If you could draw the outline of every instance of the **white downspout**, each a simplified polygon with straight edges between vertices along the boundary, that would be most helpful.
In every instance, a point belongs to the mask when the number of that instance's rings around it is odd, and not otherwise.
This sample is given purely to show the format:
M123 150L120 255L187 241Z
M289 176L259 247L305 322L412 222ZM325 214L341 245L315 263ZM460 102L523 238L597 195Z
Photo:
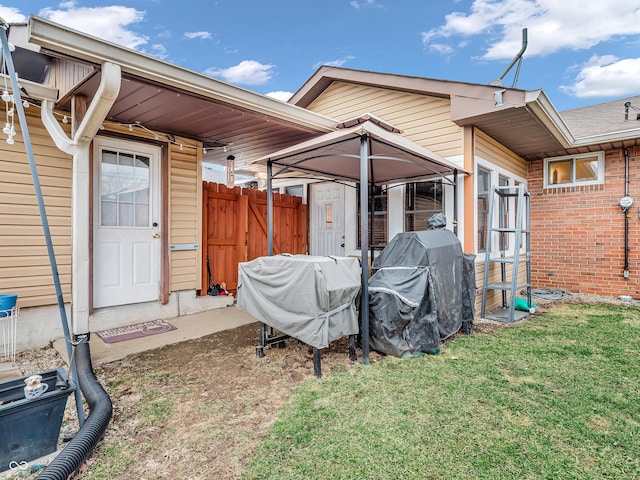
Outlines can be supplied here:
M100 85L81 123L70 140L54 117L53 111L54 103L50 100L44 100L42 104L41 117L44 125L58 148L73 157L72 170L72 267L71 290L71 319L73 335L89 334L89 304L90 264L89 245L90 235L89 228L90 210L90 146L94 137L119 94L121 82L121 70L119 65L109 62L102 63Z

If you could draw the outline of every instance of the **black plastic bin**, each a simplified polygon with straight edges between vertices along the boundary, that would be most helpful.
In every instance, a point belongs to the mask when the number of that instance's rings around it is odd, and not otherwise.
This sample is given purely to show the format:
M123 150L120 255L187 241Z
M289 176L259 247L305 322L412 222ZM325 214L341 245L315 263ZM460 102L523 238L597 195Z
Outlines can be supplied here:
M27 376L0 383L0 472L8 470L11 462L31 461L56 451L66 404L68 397L76 388L75 383L69 379L65 370L60 368L37 374L42 376L42 382L47 384L48 388L40 397L33 399L26 399L24 394L25 380Z

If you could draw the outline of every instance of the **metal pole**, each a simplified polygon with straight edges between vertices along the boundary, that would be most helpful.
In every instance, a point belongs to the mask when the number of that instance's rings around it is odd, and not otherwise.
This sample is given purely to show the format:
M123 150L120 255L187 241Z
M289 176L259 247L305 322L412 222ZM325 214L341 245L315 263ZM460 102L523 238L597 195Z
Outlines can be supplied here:
M268 250L267 255L272 256L273 254L273 202L272 179L272 162L268 160L267 165L267 224Z
M457 186L458 180L458 173L457 169L453 169L453 213L454 217L453 222L453 232L457 237L458 229L458 190Z
M68 321L66 313L57 264L56 260L45 206L31 142L26 118L21 100L20 91L11 54L9 48L6 30L6 24L3 19L0 19L1 26L0 33L3 54L9 73L15 105L18 115L35 191L49 259L61 320L69 362L73 378L77 379L76 367L74 362ZM80 389L76 388L75 395L79 425L82 428L84 421L84 414Z
M624 278L629 278L629 219L630 217L628 208L623 210L625 218L625 230L624 263L624 267L623 274ZM625 148L624 152L625 164L625 197L629 196L629 160L628 149Z
M368 139L365 135L361 136L360 155L360 198L361 212L360 216L361 222L361 255L362 267L361 290L361 322L362 348L363 364L369 364L369 311L368 278L369 271L368 260L368 174Z
M322 376L321 367L321 350L315 347L313 347L313 359L314 373L315 377L319 377L318 378Z

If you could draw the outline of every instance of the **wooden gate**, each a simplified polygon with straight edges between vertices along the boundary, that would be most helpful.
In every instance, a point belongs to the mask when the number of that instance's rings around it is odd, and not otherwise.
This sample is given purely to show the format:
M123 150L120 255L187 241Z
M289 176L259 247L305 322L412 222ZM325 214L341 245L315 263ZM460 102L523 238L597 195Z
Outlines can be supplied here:
M238 271L238 263L251 260L260 256L267 255L267 195L265 191L237 187L229 188L222 184L203 182L203 240L202 289L200 294L205 296L209 280L207 264L208 258L212 281L216 283L226 282L227 290L235 294L237 289ZM273 253L307 254L307 206L302 203L302 197L274 193L273 240Z

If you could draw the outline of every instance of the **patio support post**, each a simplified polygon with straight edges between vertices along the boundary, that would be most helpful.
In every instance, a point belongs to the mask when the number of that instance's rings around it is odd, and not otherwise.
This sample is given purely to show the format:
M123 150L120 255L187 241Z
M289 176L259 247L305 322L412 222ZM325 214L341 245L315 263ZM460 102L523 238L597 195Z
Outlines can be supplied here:
M369 306L368 283L369 266L368 265L368 204L368 187L369 183L368 176L368 159L369 155L368 142L368 137L362 134L360 142L360 198L361 212L360 216L361 222L361 260L362 264L361 295L361 305L360 312L361 324L362 360L363 364L369 364Z
M267 233L268 249L267 253L269 257L273 255L273 202L272 179L272 162L268 160L267 165Z
M457 237L458 231L458 186L457 188L458 180L458 173L457 169L453 169L453 217L454 215L453 222L453 232Z

